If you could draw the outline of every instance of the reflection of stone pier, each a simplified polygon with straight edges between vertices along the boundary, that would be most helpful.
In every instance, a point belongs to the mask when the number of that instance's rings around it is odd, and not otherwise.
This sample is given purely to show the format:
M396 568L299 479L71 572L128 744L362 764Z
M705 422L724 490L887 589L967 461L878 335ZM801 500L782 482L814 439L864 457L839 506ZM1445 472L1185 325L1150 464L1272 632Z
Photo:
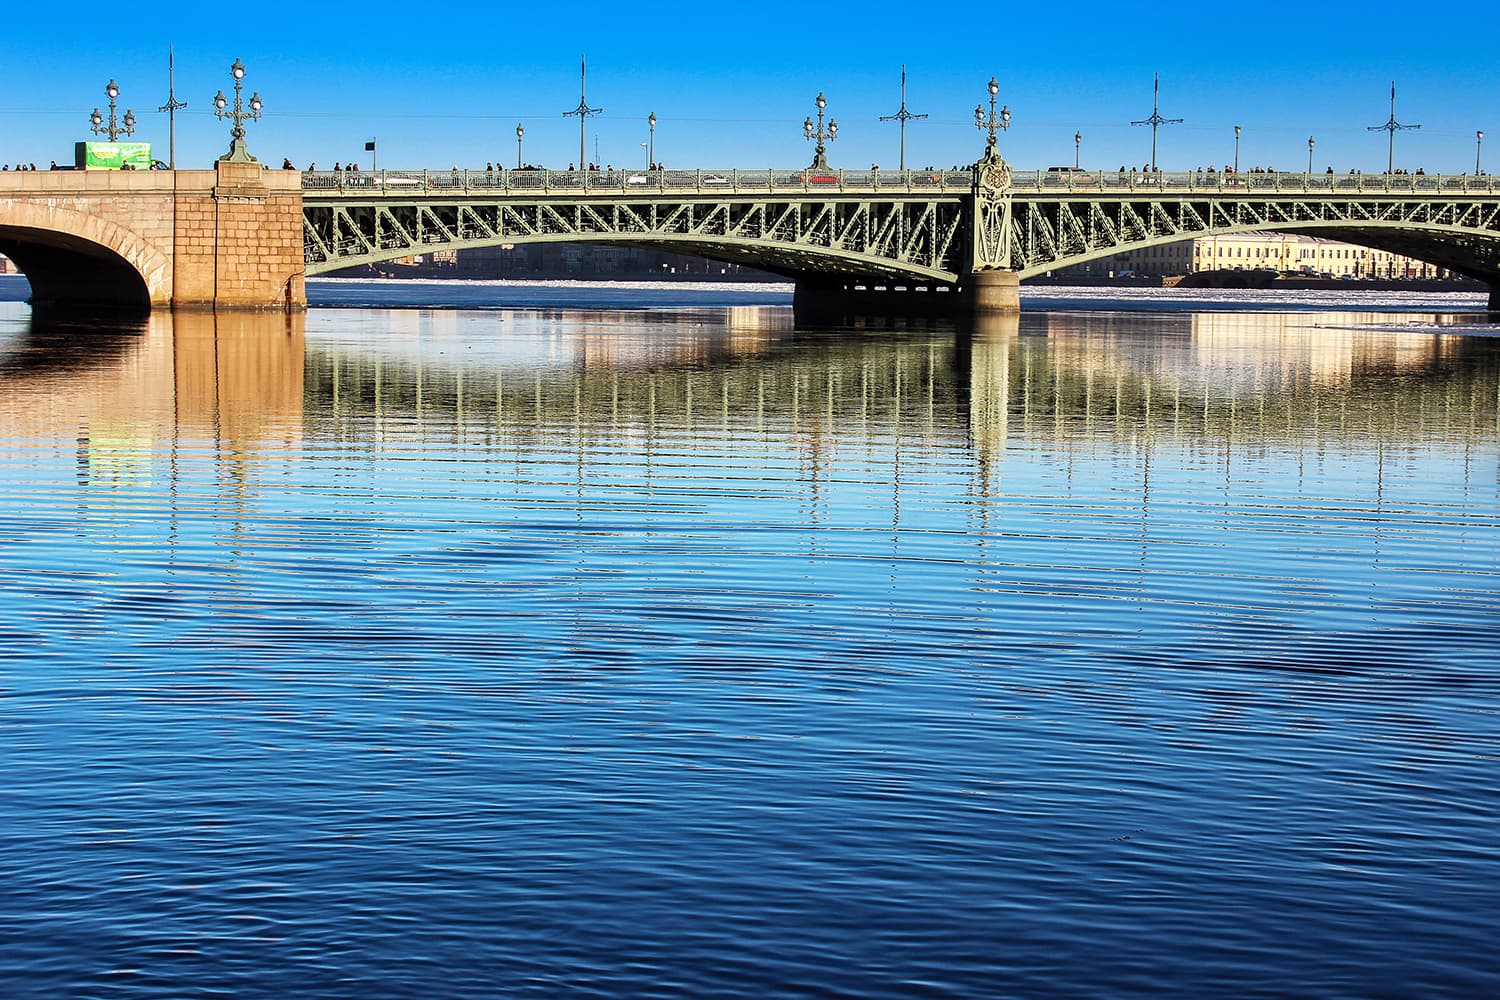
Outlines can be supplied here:
M142 457L160 442L213 442L240 457L297 446L303 434L303 395L304 313L155 313L140 322L111 327L93 322L87 338L79 338L74 326L51 326L37 321L0 370L0 431L14 439L45 439L73 435L92 458L102 450L136 449ZM65 397L55 394L56 379L65 377L71 390Z

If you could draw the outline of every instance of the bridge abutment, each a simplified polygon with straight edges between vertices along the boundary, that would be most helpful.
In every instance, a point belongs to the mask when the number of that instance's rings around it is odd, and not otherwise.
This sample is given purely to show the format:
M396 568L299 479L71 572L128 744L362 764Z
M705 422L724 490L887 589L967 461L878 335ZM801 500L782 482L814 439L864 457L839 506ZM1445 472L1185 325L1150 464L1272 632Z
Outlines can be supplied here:
M0 174L0 251L13 258L31 283L33 304L58 309L119 309L300 310L306 306L301 175L295 171L269 171L255 163L219 163L211 170L147 171L14 171Z
M301 309L306 307L300 172L267 170L257 163L218 162L213 171L177 172L188 175L174 193L175 228L172 308L177 309Z

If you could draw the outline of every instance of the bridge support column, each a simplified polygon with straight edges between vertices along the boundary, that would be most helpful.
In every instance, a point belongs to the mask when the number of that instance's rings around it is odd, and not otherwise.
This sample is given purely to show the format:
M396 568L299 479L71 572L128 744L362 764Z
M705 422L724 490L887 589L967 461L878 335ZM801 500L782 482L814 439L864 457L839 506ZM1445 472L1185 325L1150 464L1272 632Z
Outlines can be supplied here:
M1492 319L1500 315L1500 280L1490 284L1488 304L1488 310L1491 315Z
M300 172L264 170L260 164L219 161L212 172L182 172L175 193L175 244L172 305L174 309L253 310L306 308Z
M1016 272L1002 269L992 269L973 272L965 281L970 307L974 313L979 314L1016 312L1020 311L1019 276Z

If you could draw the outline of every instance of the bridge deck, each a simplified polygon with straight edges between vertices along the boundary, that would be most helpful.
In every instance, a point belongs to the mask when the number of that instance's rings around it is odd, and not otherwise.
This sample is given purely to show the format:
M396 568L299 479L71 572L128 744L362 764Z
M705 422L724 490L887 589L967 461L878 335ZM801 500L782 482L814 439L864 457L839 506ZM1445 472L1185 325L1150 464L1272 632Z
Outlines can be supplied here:
M725 170L597 171L514 170L381 171L376 173L318 171L301 174L305 197L396 197L473 195L483 197L593 194L605 198L647 196L656 193L708 195L786 193L917 194L968 193L974 184L970 168L920 171L844 170ZM1037 193L1052 195L1139 192L1146 194L1199 192L1308 194L1494 194L1500 191L1500 181L1489 175L1241 173L1203 172L1042 171L1014 172L1011 189L1018 194Z

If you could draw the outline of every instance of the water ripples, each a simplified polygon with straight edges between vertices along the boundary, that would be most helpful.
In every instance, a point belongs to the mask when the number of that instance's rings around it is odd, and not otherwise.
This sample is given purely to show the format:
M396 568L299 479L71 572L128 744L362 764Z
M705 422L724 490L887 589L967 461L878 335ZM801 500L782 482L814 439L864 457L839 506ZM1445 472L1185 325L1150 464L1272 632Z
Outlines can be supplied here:
M1333 315L1029 314L1012 330L797 331L782 310L698 308L661 313L315 311L305 321L162 318L55 365L0 366L0 728L8 791L0 805L0 972L8 996L847 996L1483 996L1500 988L1489 930L1495 903L1500 545L1500 341L1408 336ZM28 359L47 354L52 332L12 331Z

